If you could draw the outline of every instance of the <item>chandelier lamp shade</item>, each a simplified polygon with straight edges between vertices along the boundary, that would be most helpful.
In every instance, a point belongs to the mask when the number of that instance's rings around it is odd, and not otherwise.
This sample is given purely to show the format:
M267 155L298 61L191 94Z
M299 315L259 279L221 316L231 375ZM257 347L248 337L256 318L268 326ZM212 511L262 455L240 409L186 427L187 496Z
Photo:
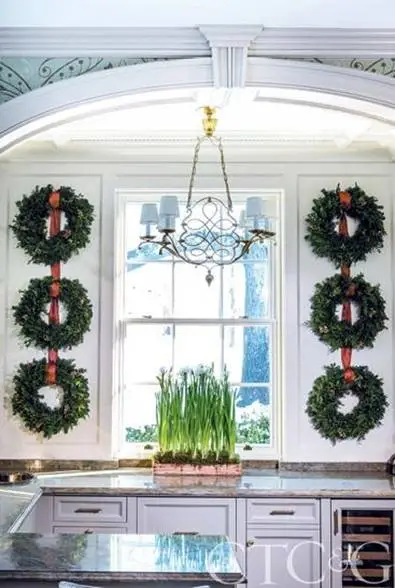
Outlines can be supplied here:
M274 237L274 232L268 230L268 220L265 214L265 201L257 196L246 197L245 208L241 213L239 220L235 219L221 138L215 136L217 121L214 108L205 106L203 124L204 134L196 141L185 211L181 218L178 197L174 195L162 195L159 204L159 211L156 203L143 203L141 210L140 222L144 227L144 233L141 237L140 248L149 243L159 246L159 254L166 252L178 259L195 266L203 266L207 269L206 280L209 286L214 278L211 270L216 266L223 266L232 264L248 254L252 246ZM192 197L200 149L203 143L209 143L218 149L221 171L225 189L224 199L212 194L196 199Z

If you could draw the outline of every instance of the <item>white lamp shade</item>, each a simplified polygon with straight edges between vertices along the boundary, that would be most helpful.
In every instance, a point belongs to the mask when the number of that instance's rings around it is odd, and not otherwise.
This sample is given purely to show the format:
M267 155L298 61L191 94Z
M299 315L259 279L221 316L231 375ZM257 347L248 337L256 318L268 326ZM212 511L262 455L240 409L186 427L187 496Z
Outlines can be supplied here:
M145 203L142 205L140 219L140 224L144 224L144 225L148 223L156 224L158 221L158 216L157 205L154 203Z
M160 203L159 216L170 216L179 217L179 207L178 200L177 196L166 195L161 197Z
M254 218L258 217L261 218L264 214L264 204L262 198L258 197L248 197L246 200L246 218Z

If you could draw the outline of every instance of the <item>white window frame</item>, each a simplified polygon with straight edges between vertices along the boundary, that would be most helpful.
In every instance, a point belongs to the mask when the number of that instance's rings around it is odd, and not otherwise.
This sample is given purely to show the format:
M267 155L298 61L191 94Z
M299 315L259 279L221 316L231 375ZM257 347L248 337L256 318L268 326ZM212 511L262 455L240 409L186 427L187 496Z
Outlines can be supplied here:
M125 307L124 294L126 236L125 225L127 203L158 202L163 192L158 190L132 190L124 188L116 190L114 212L115 221L114 232L114 301L113 364L113 440L116 456L120 458L145 458L153 452L144 450L144 443L128 443L124 441L123 418L123 402L125 391L125 385L123 379L123 344L126 334L127 324L162 324L164 319L125 319L123 312ZM282 229L284 192L280 189L261 190L232 190L232 199L235 204L242 202L249 196L257 196L270 195L278 204L277 231L275 251L276 259L271 271L276 271L271 283L273 290L271 301L273 305L272 315L276 318L260 319L230 319L228 322L235 326L268 325L271 329L272 352L271 367L272 380L271 384L272 434L272 445L255 445L252 450L243 450L243 444L237 445L237 452L243 460L275 460L280 458L282 451L283 394L282 389L283 382L282 351L282 303L283 299L282 286L283 282ZM171 320L172 324L226 324L226 319L184 319L180 318ZM178 196L180 200L185 197L185 190L173 189L171 193ZM207 190L195 190L194 194L198 197L207 194ZM209 190L210 194L221 197L223 190Z

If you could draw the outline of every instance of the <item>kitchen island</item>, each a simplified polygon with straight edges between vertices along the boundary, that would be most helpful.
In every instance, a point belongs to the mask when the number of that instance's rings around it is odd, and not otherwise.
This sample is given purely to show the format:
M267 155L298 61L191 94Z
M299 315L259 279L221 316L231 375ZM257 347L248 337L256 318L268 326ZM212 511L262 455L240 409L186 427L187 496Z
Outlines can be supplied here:
M120 583L125 586L151 588L156 587L162 583L169 588L184 587L203 585L214 587L221 585L234 586L243 579L230 542L225 537L178 535L120 535L114 534L62 535L10 534L0 538L0 580L2 588L21 588L25 585L34 588L36 583L43 588L55 588L59 581L74 581L78 583L112 587Z
M235 548L235 555L242 571L246 573L249 588L258 588L266 582L289 588L344 588L349 585L350 575L360 574L356 579L362 587L361 578L372 579L383 588L393 587L395 579L391 568L387 584L383 575L393 557L395 518L395 492L393 478L379 473L332 473L253 470L236 479L196 477L153 477L150 470L86 471L41 474L29 484L0 489L0 523L5 542L17 536L14 546L23 549L25 533L37 533L60 549L74 537L78 545L99 543L109 545L112 537L119 537L119 546L130 537L187 537L191 541L208 537L226 538ZM212 585L201 576L198 580L183 579L192 586ZM91 575L81 583L99 586L105 581L94 581L93 570L87 570ZM381 542L368 556L364 551L379 538ZM345 559L334 563L336 553ZM271 556L269 568L263 563ZM81 582L81 568L77 575ZM357 559L363 564L354 565Z

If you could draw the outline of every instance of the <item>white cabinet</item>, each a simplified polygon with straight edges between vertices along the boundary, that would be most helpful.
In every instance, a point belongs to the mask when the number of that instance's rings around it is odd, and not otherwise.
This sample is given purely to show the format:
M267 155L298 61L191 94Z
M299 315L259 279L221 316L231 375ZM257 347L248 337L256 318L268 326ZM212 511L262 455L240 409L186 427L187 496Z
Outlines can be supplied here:
M126 523L127 519L127 499L124 497L106 497L56 496L54 499L54 507L53 520L56 522L62 522L77 523L81 521L86 521L92 524L113 523Z
M144 533L153 534L194 533L210 535L225 535L235 542L236 538L236 500L227 498L185 498L143 497L138 499L138 512L137 529L138 533Z
M128 532L127 527L115 526L108 526L90 525L92 526L87 525L77 526L66 525L62 526L58 525L52 527L52 533L57 534L94 534L92 533L101 534L123 534Z
M258 524L296 526L300 527L314 525L318 526L320 521L320 501L317 499L291 498L293 499L286 498L282 499L276 498L255 498L247 500L247 518L248 524Z
M43 534L58 533L137 533L137 498L94 496L53 496L43 495L38 501L28 519L21 526L18 532L26 532L27 527L29 531Z
M282 588L321 588L321 561L322 551L320 541L320 503L319 499L277 498L264 497L246 499L246 574L249 588L259 588L270 585Z
M248 588L259 588L270 585L282 588L316 588L320 586L321 562L320 534L318 529L275 528L269 529L260 528L247 533L247 564L246 568L248 581Z

